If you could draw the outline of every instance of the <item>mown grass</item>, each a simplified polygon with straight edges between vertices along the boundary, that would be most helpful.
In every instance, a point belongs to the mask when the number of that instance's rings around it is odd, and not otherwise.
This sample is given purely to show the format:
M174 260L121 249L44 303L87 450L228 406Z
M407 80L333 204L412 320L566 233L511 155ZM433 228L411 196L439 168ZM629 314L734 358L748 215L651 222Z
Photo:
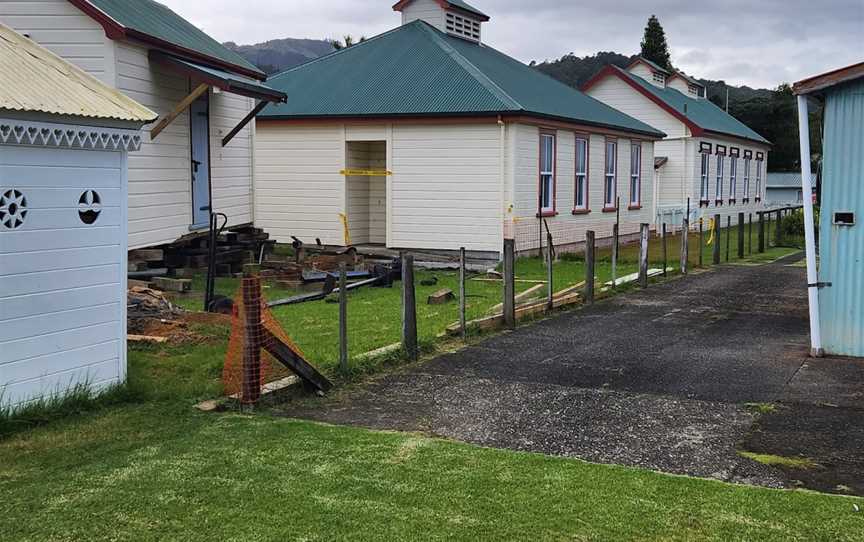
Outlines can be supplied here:
M864 501L801 491L775 491L545 456L481 448L410 434L375 432L272 417L268 415L203 414L191 408L197 401L218 396L228 329L204 325L194 330L210 339L196 344L135 346L129 351L129 380L120 403L107 401L45 420L36 428L21 427L0 437L0 541L85 540L202 540L681 540L859 540L864 518L853 506L864 507Z
M818 464L806 457L789 457L770 454L762 454L745 451L738 451L739 455L752 460L766 465L784 467L789 469L808 470L818 468Z

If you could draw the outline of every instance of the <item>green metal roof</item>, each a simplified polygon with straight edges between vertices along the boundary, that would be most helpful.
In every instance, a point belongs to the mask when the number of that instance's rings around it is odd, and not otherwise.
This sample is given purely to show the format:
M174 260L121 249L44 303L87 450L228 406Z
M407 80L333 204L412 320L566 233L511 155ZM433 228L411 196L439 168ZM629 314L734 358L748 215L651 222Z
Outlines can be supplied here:
M258 68L236 53L225 47L204 32L164 5L152 0L85 0L90 4L103 12L121 26L172 44L259 74L264 75Z
M690 97L671 87L661 88L636 75L630 73L625 70L612 66L618 71L677 112L685 116L692 122L704 130L743 138L770 145L769 141L706 98L699 99Z
M197 79L208 83L226 91L258 99L283 102L287 99L285 94L270 87L257 80L239 75L226 71L206 66L157 51L150 51L151 60L165 64L170 67L179 68L182 72L194 74Z
M659 71L667 75L671 75L671 72L667 69L652 61L644 57L640 56L636 60L641 61L647 64L652 68L657 71ZM634 64L636 61L634 59Z
M419 20L272 77L267 84L290 95L289 103L269 105L258 118L284 118L429 115L526 114L639 133L656 137L665 137L663 133L568 86L492 48L447 35Z

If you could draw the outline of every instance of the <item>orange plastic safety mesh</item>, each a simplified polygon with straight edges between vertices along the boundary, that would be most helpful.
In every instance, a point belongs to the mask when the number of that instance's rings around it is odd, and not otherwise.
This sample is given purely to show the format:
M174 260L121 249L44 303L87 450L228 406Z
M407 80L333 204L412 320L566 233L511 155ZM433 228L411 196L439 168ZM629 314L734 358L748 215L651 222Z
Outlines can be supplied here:
M248 281L244 280L234 297L235 302L232 314L232 326L223 371L223 384L226 395L235 397L244 403L256 403L263 385L291 373L266 351L267 332L288 346L299 355L305 357L299 347L293 342L273 315L260 292L260 280ZM256 329L253 321L251 326L247 319L244 309L244 288L253 288L258 290L245 293L246 301L257 299L260 306L260 328ZM255 341L260 347L258 356L250 356L251 352L247 350L247 340ZM258 362L257 368L243 365L245 357ZM244 387L244 381L249 381L248 387ZM257 381L257 385L251 381Z

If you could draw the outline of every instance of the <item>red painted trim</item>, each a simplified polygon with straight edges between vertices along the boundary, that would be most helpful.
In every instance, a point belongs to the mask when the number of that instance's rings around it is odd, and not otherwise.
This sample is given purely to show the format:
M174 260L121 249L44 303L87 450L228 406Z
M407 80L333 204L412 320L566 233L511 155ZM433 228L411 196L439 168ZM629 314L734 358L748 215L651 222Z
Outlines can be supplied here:
M483 22L488 22L490 18L462 8L454 5L444 0L434 0L442 9L454 11L461 13L467 14ZM392 7L394 11L402 11L412 0L401 0Z
M691 119L675 109L671 107L653 94L643 88L626 74L622 73L621 69L612 65L607 65L580 88L586 94L589 90L607 76L615 76L630 86L635 90L644 96L687 126L690 130L693 137L698 137L704 134L704 129L694 123Z
M628 210L640 210L642 209L642 205L640 204L638 205L628 205Z
M585 171L584 207L576 207L576 182L577 172L575 170L575 154L574 157L574 201L573 214L585 214L590 213L590 134L575 133L574 146L574 154L576 150L576 143L579 139L585 141L586 154Z
M617 207L604 207L602 210L603 213L608 213L617 212Z
M541 213L537 213L535 216L537 218L548 218L558 216L559 213L555 211L546 211Z
M199 52L172 43L150 35L124 26L96 7L87 0L68 0L71 4L100 24L108 38L114 40L134 39L175 53L193 60L204 62L218 68L223 69L258 80L263 81L267 78L265 74L245 68Z
M549 129L540 129L538 136L538 207L537 217L542 217L557 216L557 175L558 170L557 157L557 146L558 140L557 135L557 131ZM542 207L542 156L543 140L544 136L552 136L553 140L552 173L552 211L544 211Z

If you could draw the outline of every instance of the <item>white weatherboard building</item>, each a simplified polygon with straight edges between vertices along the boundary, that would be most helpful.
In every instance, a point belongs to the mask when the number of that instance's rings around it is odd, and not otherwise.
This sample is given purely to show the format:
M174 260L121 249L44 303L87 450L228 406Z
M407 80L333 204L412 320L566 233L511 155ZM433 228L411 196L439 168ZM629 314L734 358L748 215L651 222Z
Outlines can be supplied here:
M35 399L63 393L76 386L87 385L94 390L122 382L126 373L126 335L127 153L141 148L140 127L156 119L156 114L119 93L7 27L0 25L0 407L17 407Z
M272 77L270 84L292 97L287 103L269 106L257 117L255 155L255 223L281 242L290 242L291 236L332 245L371 244L396 249L458 250L462 246L482 257L498 258L505 238L516 239L517 251L537 250L541 235L541 219L545 219L557 245L583 243L586 230L595 230L599 239L610 235L619 210L624 235L637 233L642 222L652 222L654 144L664 133L577 91L484 44L483 25L490 18L463 1L404 0L393 7L403 14L403 26Z
M739 213L747 215L764 209L767 162L770 143L757 133L705 98L705 88L697 81L680 72L667 70L645 59L638 58L626 69L608 65L583 86L583 92L666 133L665 139L656 143L655 150L659 166L656 175L656 222L681 225L689 198L691 226L697 218L721 215L722 225L731 216L734 225Z
M27 36L104 82L157 112L168 123L155 125L156 132L145 133L141 151L129 157L129 249L173 242L183 236L208 226L210 210L227 214L230 226L252 223L252 154L254 143L254 123L249 124L257 105L285 99L284 95L262 85L265 74L160 3L150 0L0 0L0 22Z

